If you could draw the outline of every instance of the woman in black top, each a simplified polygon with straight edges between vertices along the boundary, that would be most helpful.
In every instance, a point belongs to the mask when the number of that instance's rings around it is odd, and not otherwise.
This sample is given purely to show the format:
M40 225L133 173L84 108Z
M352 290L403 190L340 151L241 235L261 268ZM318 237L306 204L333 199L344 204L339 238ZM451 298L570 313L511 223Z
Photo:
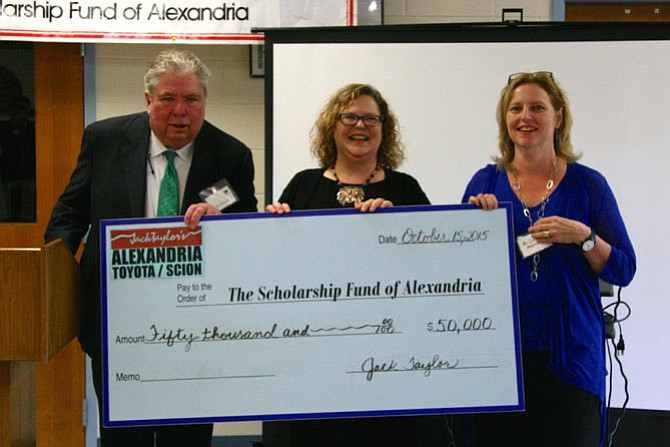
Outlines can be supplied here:
M265 207L267 211L280 214L296 209L320 209L346 207L355 207L364 212L392 206L430 204L428 199L416 180L409 175L394 170L404 161L404 153L399 135L397 119L380 92L370 85L362 84L349 84L336 92L321 112L315 124L312 136L311 150L321 167L302 171L295 175L286 187L278 201Z
M364 212L373 212L380 208L405 205L429 205L429 201L416 179L409 175L395 170L404 159L396 117L379 91L367 84L350 84L336 91L320 114L314 126L311 149L321 167L303 170L295 175L284 190L278 201L265 207L268 212L282 214L294 210L354 207ZM263 443L265 447L315 447L334 446L361 447L377 446L394 447L446 445L446 419L442 416L402 416L386 417L267 422L263 426Z

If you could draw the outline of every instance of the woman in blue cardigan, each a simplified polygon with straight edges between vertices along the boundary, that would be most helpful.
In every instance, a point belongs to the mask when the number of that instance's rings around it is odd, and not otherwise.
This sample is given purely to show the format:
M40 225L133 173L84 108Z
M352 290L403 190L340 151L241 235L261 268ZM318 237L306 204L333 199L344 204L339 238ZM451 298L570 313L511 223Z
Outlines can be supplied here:
M476 446L550 446L593 447L601 445L605 429L605 326L598 279L626 287L631 282L636 270L635 254L615 198L605 178L598 172L577 162L580 156L573 152L570 136L572 119L566 95L550 72L512 74L501 94L497 110L500 156L473 176L466 189L462 201L490 209L496 208L499 201L511 202L513 206L517 272L526 410L519 413L477 415L474 420L474 440Z

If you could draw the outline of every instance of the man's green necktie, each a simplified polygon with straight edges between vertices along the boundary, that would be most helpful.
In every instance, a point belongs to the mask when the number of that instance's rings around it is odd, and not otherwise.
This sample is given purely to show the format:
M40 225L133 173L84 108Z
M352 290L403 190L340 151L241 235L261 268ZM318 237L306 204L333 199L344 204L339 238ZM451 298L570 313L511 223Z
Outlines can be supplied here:
M175 216L179 214L179 193L178 178L174 163L175 152L171 150L168 150L163 153L167 160L167 167L161 182L159 196L157 212L157 216Z

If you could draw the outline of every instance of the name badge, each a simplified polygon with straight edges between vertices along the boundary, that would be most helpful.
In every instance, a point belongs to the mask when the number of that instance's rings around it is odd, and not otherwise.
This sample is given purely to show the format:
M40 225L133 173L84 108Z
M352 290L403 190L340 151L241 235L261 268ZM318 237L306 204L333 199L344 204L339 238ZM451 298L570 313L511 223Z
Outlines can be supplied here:
M216 183L202 190L199 194L201 199L217 208L217 209L222 210L237 202L239 199L237 195L226 179L222 179Z
M551 243L540 242L531 236L530 232L525 234L517 237L516 241L523 259L533 255L544 250L552 245Z

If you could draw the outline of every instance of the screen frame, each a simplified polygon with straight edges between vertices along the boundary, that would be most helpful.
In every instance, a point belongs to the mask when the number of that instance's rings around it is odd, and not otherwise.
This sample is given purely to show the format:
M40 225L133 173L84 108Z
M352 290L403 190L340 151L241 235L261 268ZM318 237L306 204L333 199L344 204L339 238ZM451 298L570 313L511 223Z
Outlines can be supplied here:
M271 203L273 195L273 182L274 152L273 148L274 62L274 45L297 43L421 43L451 42L456 43L481 42L570 42L670 40L670 23L654 22L526 22L524 23L477 23L396 25L341 27L263 28L256 30L265 34L265 41L265 191L266 204Z

